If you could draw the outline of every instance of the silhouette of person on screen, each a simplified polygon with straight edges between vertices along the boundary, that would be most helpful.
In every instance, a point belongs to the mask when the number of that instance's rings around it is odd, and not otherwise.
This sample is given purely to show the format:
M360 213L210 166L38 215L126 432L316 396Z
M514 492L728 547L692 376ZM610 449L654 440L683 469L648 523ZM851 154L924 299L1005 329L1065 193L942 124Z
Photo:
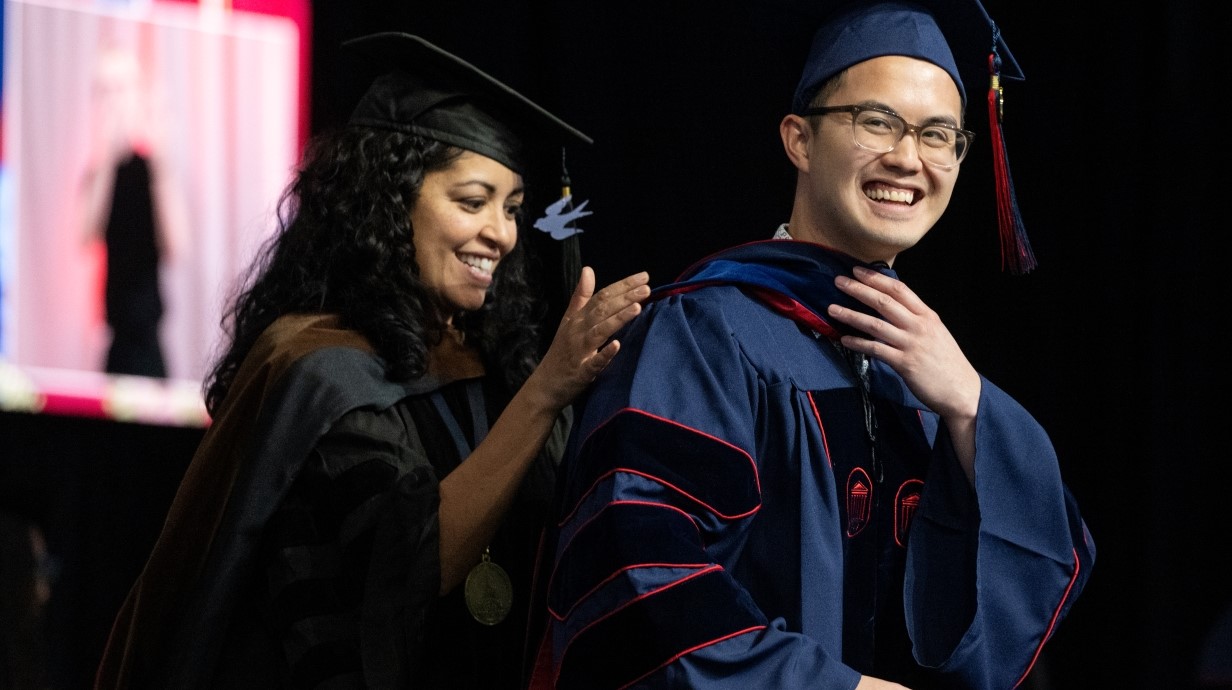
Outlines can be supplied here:
M158 333L164 310L160 284L160 265L174 255L183 232L184 212L161 149L157 118L150 116L149 89L135 53L119 48L107 48L97 64L92 93L94 107L92 151L82 183L82 228L88 240L103 239L106 252L105 311L111 339L104 366L105 372L163 378L168 374Z

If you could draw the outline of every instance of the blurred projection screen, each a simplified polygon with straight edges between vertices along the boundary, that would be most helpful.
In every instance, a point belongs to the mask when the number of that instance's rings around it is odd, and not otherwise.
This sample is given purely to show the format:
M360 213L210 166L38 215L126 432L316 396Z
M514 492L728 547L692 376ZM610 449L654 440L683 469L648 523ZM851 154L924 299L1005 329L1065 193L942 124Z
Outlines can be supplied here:
M163 211L173 205L180 210L170 254L159 261L158 278L163 309L159 333L167 379L188 382L199 389L221 337L220 318L226 298L257 247L276 228L275 205L298 157L299 43L298 27L286 18L180 3L108 3L7 0L4 26L3 151L4 180L0 208L0 360L18 368L101 374L111 341L104 302L107 261L101 240L83 233L84 177L99 148L99 135L113 116L99 112L102 74L130 73L106 66L117 53L136 67L142 95L130 106L144 118L141 129L159 164L153 167L174 202L160 203Z

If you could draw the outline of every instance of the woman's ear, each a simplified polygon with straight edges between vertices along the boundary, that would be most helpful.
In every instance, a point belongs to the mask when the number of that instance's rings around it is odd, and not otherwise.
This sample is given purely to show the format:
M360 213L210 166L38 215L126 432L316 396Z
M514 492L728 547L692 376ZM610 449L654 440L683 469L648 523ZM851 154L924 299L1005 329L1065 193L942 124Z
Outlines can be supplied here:
M801 172L807 173L809 169L809 145L813 132L809 121L802 117L794 114L788 114L780 123L780 134L786 154L794 166Z

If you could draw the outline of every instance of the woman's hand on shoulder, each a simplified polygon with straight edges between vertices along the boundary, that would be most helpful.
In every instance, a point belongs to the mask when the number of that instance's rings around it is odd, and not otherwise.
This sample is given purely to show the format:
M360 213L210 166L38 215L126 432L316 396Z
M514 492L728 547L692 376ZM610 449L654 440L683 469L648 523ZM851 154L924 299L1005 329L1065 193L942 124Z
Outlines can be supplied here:
M596 292L594 270L588 266L582 268L580 278L552 342L532 377L548 394L554 406L562 408L572 402L610 362L620 348L620 343L611 336L640 313L642 303L650 294L648 273L640 272L608 285Z

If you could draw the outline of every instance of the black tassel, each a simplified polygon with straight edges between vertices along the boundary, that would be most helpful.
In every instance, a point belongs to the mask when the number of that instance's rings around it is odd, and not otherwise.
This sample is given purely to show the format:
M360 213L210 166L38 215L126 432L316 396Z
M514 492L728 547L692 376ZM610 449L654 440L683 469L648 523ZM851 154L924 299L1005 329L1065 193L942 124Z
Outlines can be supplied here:
M580 278L581 265L579 232L561 240L561 265L562 269L561 278L563 282L561 292L567 302ZM571 199L566 205L565 212L573 210L571 183L565 160L565 148L561 150L561 172L562 197Z

